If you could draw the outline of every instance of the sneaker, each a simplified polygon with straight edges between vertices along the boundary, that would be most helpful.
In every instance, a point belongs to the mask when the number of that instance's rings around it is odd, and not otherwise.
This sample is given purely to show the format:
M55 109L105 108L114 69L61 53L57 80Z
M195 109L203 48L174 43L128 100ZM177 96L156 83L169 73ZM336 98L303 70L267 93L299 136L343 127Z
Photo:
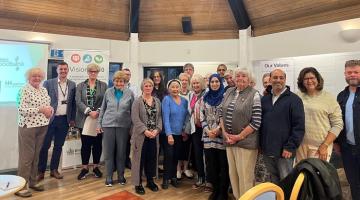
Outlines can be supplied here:
M80 180L85 179L89 172L89 170L84 168L83 168L78 176L78 180Z
M118 182L119 180L119 184L124 185L126 184L126 180L124 176L120 177L119 176Z
M101 178L103 174L102 173L99 169L100 168L96 167L93 169L94 176L97 178Z
M184 171L185 176L190 179L192 179L194 176L192 172L192 171L187 169L187 170Z
M108 177L107 177L105 181L105 186L108 187L112 187L113 186L113 182L112 178Z
M177 179L181 179L182 178L182 174L181 171L177 171L176 175Z

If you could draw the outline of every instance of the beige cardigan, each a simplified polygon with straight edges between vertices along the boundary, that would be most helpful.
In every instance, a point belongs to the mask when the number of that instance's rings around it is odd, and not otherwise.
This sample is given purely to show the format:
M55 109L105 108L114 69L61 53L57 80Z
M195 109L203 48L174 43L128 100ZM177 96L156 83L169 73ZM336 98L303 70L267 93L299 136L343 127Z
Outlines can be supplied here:
M143 143L145 138L144 131L147 130L146 126L147 116L142 95L133 102L131 116L133 126L132 129L131 137L132 165L131 169L132 177L132 183L136 186L140 184L140 169L141 155ZM155 101L156 105L156 112L157 110L156 119L157 129L160 135L162 128L162 123L161 106L160 101L157 97L153 97ZM156 138L157 144L157 156L159 153L159 134ZM158 156L157 159L158 162ZM157 166L156 169L157 171Z

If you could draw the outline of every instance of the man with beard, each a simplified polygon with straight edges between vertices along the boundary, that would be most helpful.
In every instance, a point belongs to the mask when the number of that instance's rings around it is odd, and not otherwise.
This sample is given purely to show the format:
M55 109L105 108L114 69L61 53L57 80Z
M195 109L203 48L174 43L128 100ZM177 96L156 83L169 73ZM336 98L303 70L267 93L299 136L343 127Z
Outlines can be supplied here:
M337 141L340 145L344 168L350 187L353 200L360 199L360 86L360 60L350 60L345 63L345 78L348 85L345 89L338 94L337 99L339 103L342 110L342 114L344 123L343 129L338 137Z
M278 184L280 180L287 176L293 168L294 159L296 150L302 141L305 130L305 115L302 100L297 95L290 91L290 88L285 85L286 81L286 75L284 71L280 69L275 69L270 74L270 79L271 85L267 89L268 94L261 99L262 115L262 124L260 130L260 145L262 152L264 155L264 161L267 169L270 175L270 181L276 184Z

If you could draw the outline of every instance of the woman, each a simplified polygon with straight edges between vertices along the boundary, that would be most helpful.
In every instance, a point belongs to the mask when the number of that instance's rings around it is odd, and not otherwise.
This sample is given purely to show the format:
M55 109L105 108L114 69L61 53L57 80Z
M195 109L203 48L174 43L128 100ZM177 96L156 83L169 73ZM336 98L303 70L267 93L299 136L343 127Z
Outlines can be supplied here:
M229 167L229 174L234 196L237 199L253 186L254 180L254 170L257 157L258 141L258 133L257 133L261 123L261 109L260 96L259 92L254 89L250 86L250 80L252 75L248 69L244 68L237 68L234 72L236 86L228 89L224 96L222 103L222 110L220 118L221 127L226 144L226 150Z
M102 172L100 171L98 166L99 164L102 151L102 134L96 134L96 121L98 117L100 112L100 108L103 100L104 94L107 88L107 84L97 79L98 74L100 70L99 66L95 64L89 64L87 67L87 71L89 78L82 82L77 85L75 98L77 111L76 116L76 126L82 130L84 126L85 121L90 122L87 125L91 123L90 129L91 128L95 130L81 131L81 141L82 145L81 148L82 170L78 176L78 180L85 179L89 172L89 168L88 166L91 153L93 156L93 171L94 175L98 178L102 177Z
M192 90L189 94L189 101L188 108L190 115L191 139L194 156L194 163L195 161L198 176L198 180L193 186L194 189L197 189L205 184L205 177L203 157L203 143L201 139L202 137L202 129L200 121L200 104L202 96L205 94L205 85L204 80L202 76L197 74L194 74L191 79L190 84Z
M319 72L314 67L308 67L303 69L302 69L298 77L297 83L300 91L297 95L303 100L305 115L305 133L303 141L296 153L296 158L297 162L310 157L318 158L329 161L330 159L333 147L333 142L339 134L343 127L342 115L340 107L335 98L329 93L322 90L324 82Z
M118 179L119 183L123 185L127 182L124 176L127 143L129 136L129 132L131 124L131 107L134 100L134 95L132 91L125 87L126 77L125 73L122 71L117 71L113 77L114 86L106 90L102 103L98 120L98 124L97 133L99 134L103 133L104 153L106 176L105 185L109 187L113 185L114 157L115 157Z
M180 80L175 79L168 81L167 87L170 94L164 98L162 104L162 109L163 121L166 135L167 139L165 146L165 151L164 160L165 166L163 178L162 188L167 189L169 184L169 180L171 180L171 184L175 187L178 187L178 182L176 176L176 169L178 161L179 154L184 151L183 143L182 141L184 136L182 135L187 135L187 124L189 116L187 108L188 103L187 100L179 95L181 86Z
M152 96L157 97L161 102L163 99L167 94L167 89L165 88L164 79L162 73L159 72L161 71L152 71L150 75L150 79L154 82L154 90L153 88Z
M189 161L191 138L189 138L189 135L184 134L183 136L182 145L184 146L183 150L179 156L179 161L177 167L177 178L180 179L182 178L182 173L184 173L187 178L193 178L193 174L191 170L188 169ZM182 73L179 75L179 79L181 83L181 85L180 96L184 97L189 103L189 96L190 92L189 88L190 82L190 76L186 73Z
M30 68L26 73L26 77L28 82L20 91L20 99L18 111L19 112L18 133L19 156L18 169L18 175L24 178L27 183L24 188L15 194L21 197L29 197L33 195L29 189L30 188L36 191L44 191L43 185L37 184L38 161L40 150L42 146L44 138L48 128L49 120L53 113L53 109L50 105L50 98L48 95L47 91L41 84L45 75L42 69L38 67Z
M159 99L152 96L152 94L154 87L154 82L150 79L147 78L142 81L141 88L143 95L136 99L132 106L132 112L131 117L133 125L131 141L132 151L132 181L135 186L136 193L141 195L145 194L141 179L143 170L147 179L147 183L146 187L155 192L158 191L158 186L154 183L153 177L156 176L158 148L159 146L159 136L158 136L162 129L162 125L161 104Z
M200 106L200 118L203 129L202 139L204 143L204 149L206 164L207 179L211 183L213 187L213 191L210 196L209 200L227 200L228 196L227 191L229 184L228 162L227 160L223 137L221 133L220 122L221 103L223 98L224 88L221 77L217 74L213 74L209 79L210 79L209 91L204 96Z

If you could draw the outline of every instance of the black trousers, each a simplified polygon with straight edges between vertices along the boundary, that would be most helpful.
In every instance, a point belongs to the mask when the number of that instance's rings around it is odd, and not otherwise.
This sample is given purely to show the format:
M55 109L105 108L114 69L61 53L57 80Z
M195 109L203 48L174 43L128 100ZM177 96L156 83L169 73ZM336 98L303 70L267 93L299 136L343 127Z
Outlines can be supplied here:
M195 133L192 134L192 145L194 152L194 160L196 165L197 173L198 171L198 176L201 177L205 178L204 165L204 145L202 140L202 135L203 129L200 127L196 127L196 129Z
M345 172L350 186L352 197L353 200L360 200L360 149L359 145L342 144L341 147L341 153Z
M147 137L145 137L142 149L140 165L140 184L142 180L141 179L143 170L144 170L146 178L147 178L147 182L153 181L153 177L157 176L156 175L156 168L157 164L156 161L157 153L157 149L156 138L151 139Z
M173 135L174 140L174 144L172 145L168 144L167 138L165 139L163 139L164 144L163 144L165 149L164 150L164 171L163 180L168 180L174 178L176 178L176 175L177 165L182 148L182 136L180 135Z
M228 195L227 191L228 191L229 184L230 180L229 181L228 164L227 159L226 150L222 150L213 148L209 148L204 150L205 153L206 165L207 178L209 182L213 185L213 191L215 194L217 198L223 199L227 199Z
M82 144L81 149L81 153L82 165L88 165L91 153L92 153L93 157L93 163L95 164L99 164L101 155L102 153L102 134L98 134L96 137L84 135L81 134L81 142Z

